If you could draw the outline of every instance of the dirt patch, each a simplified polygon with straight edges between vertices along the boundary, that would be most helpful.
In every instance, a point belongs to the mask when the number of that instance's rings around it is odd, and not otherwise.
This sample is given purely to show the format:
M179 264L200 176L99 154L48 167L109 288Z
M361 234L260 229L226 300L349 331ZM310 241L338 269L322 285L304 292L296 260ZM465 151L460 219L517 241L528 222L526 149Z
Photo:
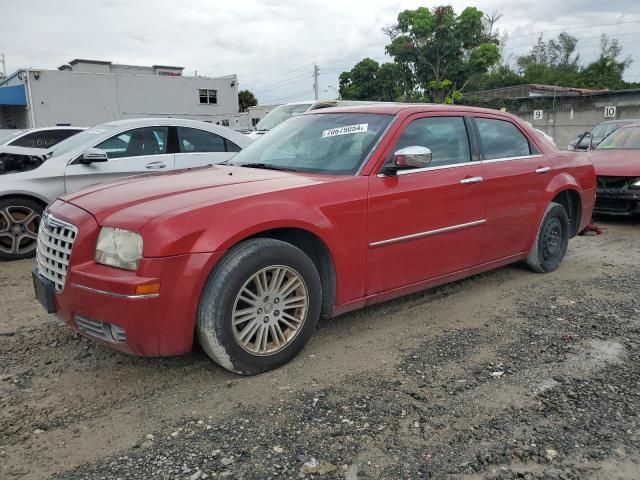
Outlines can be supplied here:
M631 224L610 224L604 236L576 238L560 271L542 277L516 265L344 316L323 324L310 344L294 362L274 372L251 378L237 377L213 365L202 352L169 359L135 358L92 344L43 313L31 298L29 273L31 261L0 265L0 285L10 293L0 327L0 478L117 478L300 478L301 473L309 478L637 478L640 465L639 383L640 311L636 296L640 285L640 228Z

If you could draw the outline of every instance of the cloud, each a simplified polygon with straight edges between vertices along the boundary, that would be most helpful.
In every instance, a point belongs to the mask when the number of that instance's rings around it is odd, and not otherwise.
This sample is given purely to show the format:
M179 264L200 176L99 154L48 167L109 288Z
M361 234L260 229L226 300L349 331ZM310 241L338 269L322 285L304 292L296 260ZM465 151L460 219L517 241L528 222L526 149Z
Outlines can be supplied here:
M252 88L261 102L312 99L312 63L319 63L321 98L334 98L338 74L366 56L384 62L384 46L388 42L380 28L393 22L401 10L435 3L415 0L249 0L230 2L207 0L87 0L80 2L69 0L23 0L19 2L5 0L0 8L3 20L2 43L9 70L24 67L54 68L74 58L92 58L130 64L174 64L186 67L185 74L220 75L237 74L241 88ZM595 25L640 21L636 0L621 0L614 2L587 0L513 2L509 0L483 0L472 3L485 12L501 11L504 15L498 26L501 32L510 34L503 53L512 57L526 53L542 30L545 40L556 36L560 29L570 27L569 33L579 38L578 48L584 61L592 60L597 53L600 33L617 34L624 47L623 54L640 57L640 22L590 28ZM640 62L636 62L629 72L629 80L640 81ZM453 5L458 12L467 6L466 2L454 0Z

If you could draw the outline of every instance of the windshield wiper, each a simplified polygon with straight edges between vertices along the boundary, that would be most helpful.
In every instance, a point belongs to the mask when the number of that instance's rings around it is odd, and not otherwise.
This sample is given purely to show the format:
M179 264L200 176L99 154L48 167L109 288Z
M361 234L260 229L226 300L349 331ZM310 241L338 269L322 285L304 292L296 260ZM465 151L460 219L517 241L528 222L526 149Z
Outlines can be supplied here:
M235 166L250 168L266 169L270 170L283 171L300 172L300 170L294 168L264 163L259 163L258 162L254 163L236 164Z

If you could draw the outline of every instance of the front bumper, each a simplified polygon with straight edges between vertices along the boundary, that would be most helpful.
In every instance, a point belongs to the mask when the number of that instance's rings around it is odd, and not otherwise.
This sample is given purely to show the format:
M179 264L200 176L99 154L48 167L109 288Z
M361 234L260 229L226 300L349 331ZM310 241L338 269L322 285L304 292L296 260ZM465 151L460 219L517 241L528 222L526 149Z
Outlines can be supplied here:
M597 189L594 213L599 214L628 216L635 215L640 215L640 190L616 189L601 189Z
M54 295L56 315L71 327L93 340L128 353L146 356L161 356L176 355L191 351L193 344L197 310L202 289L211 270L224 253L198 253L162 258L143 258L136 273L96 264L93 260L99 227L90 214L68 203L57 202L49 209L55 216L78 227L78 235L74 244L63 290ZM136 295L136 286L160 282L159 294Z

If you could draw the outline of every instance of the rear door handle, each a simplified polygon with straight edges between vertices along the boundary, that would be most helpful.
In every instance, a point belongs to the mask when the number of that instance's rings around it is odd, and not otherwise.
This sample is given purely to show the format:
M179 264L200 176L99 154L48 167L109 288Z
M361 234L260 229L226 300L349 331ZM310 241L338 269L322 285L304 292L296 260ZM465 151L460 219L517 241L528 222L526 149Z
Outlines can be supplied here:
M151 162L145 165L145 168L150 169L162 169L167 167L166 163L162 161L153 161L155 162Z
M483 182L483 177L477 176L475 177L471 177L460 180L460 184L475 184Z
M534 171L538 174L543 174L547 173L552 169L549 167L540 167Z

